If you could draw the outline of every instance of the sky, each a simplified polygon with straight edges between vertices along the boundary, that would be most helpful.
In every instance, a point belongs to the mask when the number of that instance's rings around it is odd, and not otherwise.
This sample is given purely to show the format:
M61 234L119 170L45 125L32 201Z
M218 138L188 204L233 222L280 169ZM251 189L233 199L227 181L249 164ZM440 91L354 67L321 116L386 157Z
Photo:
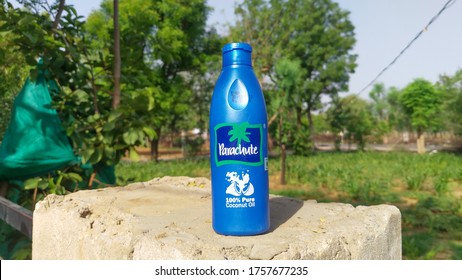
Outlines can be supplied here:
M343 9L350 11L350 19L355 27L356 44L352 52L358 55L356 72L350 76L349 93L358 93L377 76L381 70L389 64L420 31L424 29L433 16L438 13L448 0L334 0ZM402 88L417 78L423 78L435 83L441 74L453 75L458 69L462 69L462 0L456 0L420 37L377 81L384 83L386 87L396 86L394 87ZM235 21L234 6L236 2L242 2L242 0L206 0L214 9L209 18L208 24L215 26L220 33L226 33L227 26ZM74 5L79 14L86 16L93 10L98 8L101 0L67 0L66 3ZM370 87L369 87L360 95L367 98Z

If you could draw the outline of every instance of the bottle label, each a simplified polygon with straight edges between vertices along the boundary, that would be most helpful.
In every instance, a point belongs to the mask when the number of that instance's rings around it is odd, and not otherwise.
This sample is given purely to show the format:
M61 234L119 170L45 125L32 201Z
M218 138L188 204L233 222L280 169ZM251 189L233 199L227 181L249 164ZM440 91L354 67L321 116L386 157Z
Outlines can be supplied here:
M252 166L259 166L264 163L262 151L263 129L261 124L250 125L247 121L242 123L235 123L233 124L225 123L215 126L214 130L215 134L216 144L214 152L216 166L222 166L228 164L242 164Z

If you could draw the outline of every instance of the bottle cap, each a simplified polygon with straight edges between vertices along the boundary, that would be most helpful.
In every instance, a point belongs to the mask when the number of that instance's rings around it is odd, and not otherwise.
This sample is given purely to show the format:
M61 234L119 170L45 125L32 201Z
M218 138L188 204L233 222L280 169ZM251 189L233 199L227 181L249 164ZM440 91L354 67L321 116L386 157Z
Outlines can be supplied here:
M238 43L233 43L227 44L223 47L222 52L223 63L223 67L231 65L247 65L252 66L251 56L252 48L249 43L245 43L240 42Z

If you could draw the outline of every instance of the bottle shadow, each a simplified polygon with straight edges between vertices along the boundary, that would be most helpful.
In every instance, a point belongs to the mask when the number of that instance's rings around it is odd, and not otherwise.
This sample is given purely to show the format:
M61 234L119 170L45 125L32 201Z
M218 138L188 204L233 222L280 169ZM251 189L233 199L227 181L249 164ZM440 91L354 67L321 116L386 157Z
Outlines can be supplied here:
M299 210L303 206L304 202L300 200L292 198L286 197L271 197L269 201L270 207L270 227L269 232L272 232L288 221L291 217L295 215Z

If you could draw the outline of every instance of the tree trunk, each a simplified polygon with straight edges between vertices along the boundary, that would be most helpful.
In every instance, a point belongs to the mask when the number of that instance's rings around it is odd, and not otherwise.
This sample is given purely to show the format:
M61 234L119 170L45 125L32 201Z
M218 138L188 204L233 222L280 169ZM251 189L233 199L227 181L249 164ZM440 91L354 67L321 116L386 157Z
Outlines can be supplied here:
M308 142L310 145L311 152L314 152L315 150L314 139L315 129L313 120L311 110L311 108L308 108L307 112L307 116L309 129L309 133Z
M95 79L93 69L92 67L90 71L91 79L92 94L93 102L94 112L98 114L100 113L98 105L97 92L97 87L95 83Z
M418 132L417 145L417 150L418 154L424 154L426 152L425 148L425 144L424 133L420 132Z
M0 196L2 197L6 197L8 193L9 185L9 183L5 181L0 181Z
M121 67L120 44L119 16L119 0L113 0L114 8L113 22L114 30L114 88L112 104L112 108L115 109L119 107L120 101L120 87Z
M183 130L181 130L181 146L182 158L186 158L187 157L186 150L186 132Z
M296 109L297 129L301 129L302 125L302 109L300 107L296 107Z
M285 186L286 182L286 146L283 139L284 139L283 132L283 114L279 114L279 125L278 123L279 129L279 135L278 140L281 151L280 158L280 170L281 168L280 175L280 184Z
M159 154L159 141L161 133L161 128L156 128L155 131L157 136L156 138L151 140L151 160L153 160L156 162L158 162Z
M280 184L282 185L286 185L286 146L285 144L281 144L281 153L280 166L281 170L280 175Z
M151 160L155 160L153 161L158 162L158 155L159 151L158 150L159 142L158 138L151 140Z

